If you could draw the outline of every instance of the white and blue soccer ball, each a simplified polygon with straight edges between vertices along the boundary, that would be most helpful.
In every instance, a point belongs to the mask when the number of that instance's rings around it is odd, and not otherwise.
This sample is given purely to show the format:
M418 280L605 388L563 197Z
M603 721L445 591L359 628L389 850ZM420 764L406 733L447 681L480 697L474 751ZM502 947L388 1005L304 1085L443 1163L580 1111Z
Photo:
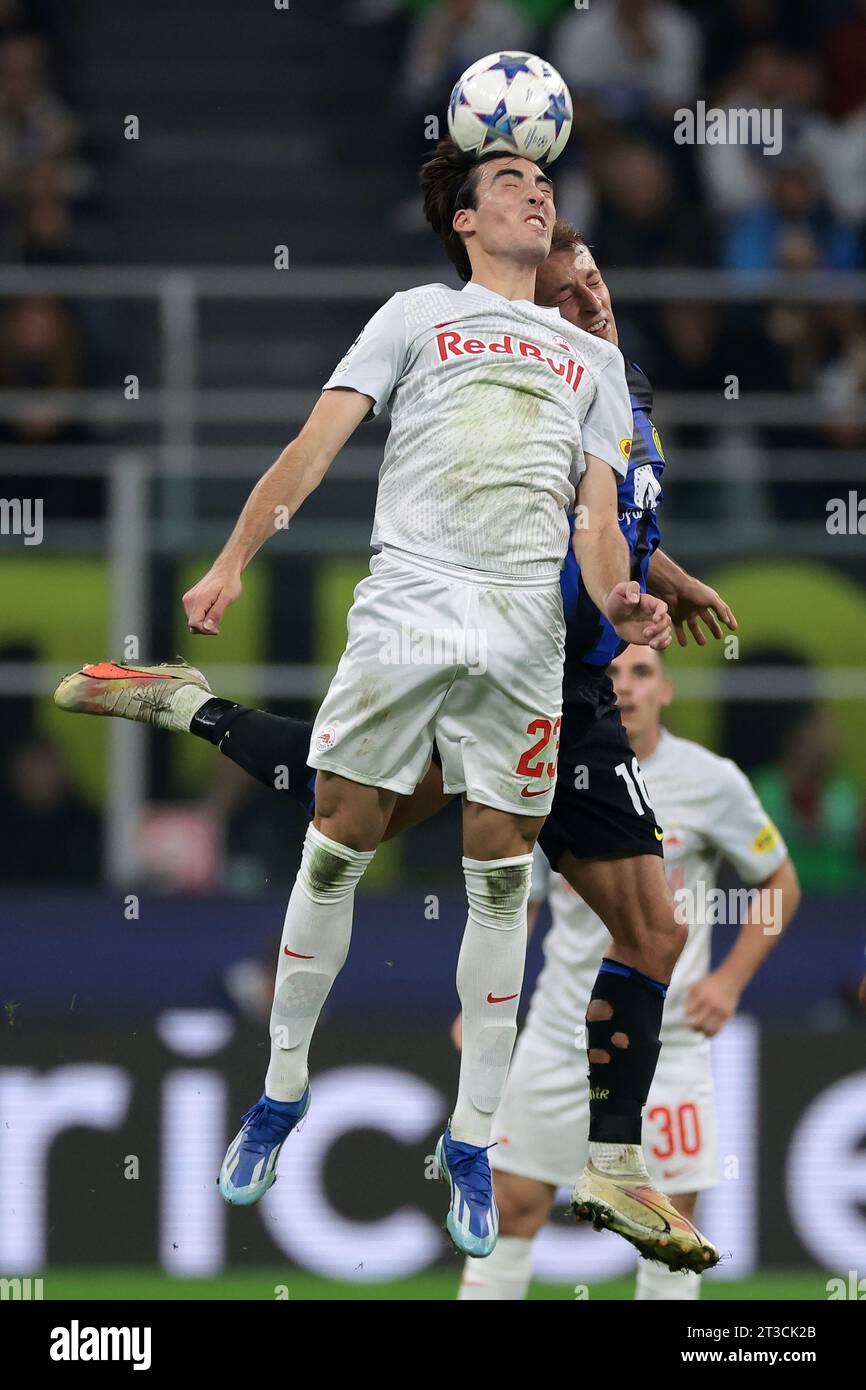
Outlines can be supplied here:
M448 126L451 137L463 151L476 157L489 153L517 154L542 165L551 163L562 153L570 134L573 112L570 94L560 74L546 61L534 55L521 52L498 52L480 59L465 71L453 88L448 108Z

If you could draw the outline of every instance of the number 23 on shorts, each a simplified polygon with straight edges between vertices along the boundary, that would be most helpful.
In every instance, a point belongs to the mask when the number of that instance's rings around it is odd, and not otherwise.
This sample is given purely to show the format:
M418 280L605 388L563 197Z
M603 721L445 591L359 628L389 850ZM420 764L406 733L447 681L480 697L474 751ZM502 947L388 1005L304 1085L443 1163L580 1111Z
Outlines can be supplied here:
M529 721L526 732L533 740L520 756L516 768L517 775L537 779L545 775L552 780L556 775L556 768L559 745L560 717L554 723L548 719L540 717ZM547 760L546 752L552 738L556 738L552 760Z

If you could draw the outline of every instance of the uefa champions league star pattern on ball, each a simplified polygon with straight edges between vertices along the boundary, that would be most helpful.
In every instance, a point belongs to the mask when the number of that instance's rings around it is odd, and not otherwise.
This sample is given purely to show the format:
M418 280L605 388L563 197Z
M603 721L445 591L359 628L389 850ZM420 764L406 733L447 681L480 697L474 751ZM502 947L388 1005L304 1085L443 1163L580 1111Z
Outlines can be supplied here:
M541 57L521 52L498 52L482 58L467 69L454 86L449 102L448 125L451 137L462 150L477 157L492 152L516 154L542 164L549 164L561 154L569 138L572 122L572 103L568 89L559 73Z

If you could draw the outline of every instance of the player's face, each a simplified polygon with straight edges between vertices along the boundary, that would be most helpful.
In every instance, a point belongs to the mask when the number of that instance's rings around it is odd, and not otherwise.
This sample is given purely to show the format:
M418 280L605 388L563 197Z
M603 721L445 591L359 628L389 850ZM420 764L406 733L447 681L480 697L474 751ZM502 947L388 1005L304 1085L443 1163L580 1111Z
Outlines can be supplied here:
M551 179L534 163L528 159L504 157L486 162L481 168L475 188L476 207L459 210L455 215L454 226L465 238L470 254L474 240L488 255L515 258L525 264L539 266L547 257L556 216Z
M617 346L618 338L609 291L588 248L580 245L575 251L565 250L552 253L536 273L536 303L547 306L557 307L564 318L578 327Z
M630 646L611 664L610 671L624 727L630 739L659 730L662 710L671 702L673 691L670 681L666 677L662 659L659 653L647 647Z

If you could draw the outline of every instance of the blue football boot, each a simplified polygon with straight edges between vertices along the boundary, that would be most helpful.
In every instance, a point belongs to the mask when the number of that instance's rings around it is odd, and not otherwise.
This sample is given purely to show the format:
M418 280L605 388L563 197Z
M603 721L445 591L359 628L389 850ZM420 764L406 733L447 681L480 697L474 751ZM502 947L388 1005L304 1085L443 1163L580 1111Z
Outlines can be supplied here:
M282 1145L296 1126L306 1115L310 1102L310 1089L308 1085L301 1098L292 1102L276 1102L263 1094L259 1101L242 1116L242 1127L228 1147L219 1175L219 1188L224 1199L231 1205L251 1205L260 1200L276 1180L276 1164Z
M446 1221L446 1229L456 1249L461 1253L481 1259L492 1253L498 1237L499 1215L493 1192L491 1172L486 1148L456 1141L451 1135L450 1125L438 1141L435 1153L441 1178L449 1182L451 1193L451 1205Z

